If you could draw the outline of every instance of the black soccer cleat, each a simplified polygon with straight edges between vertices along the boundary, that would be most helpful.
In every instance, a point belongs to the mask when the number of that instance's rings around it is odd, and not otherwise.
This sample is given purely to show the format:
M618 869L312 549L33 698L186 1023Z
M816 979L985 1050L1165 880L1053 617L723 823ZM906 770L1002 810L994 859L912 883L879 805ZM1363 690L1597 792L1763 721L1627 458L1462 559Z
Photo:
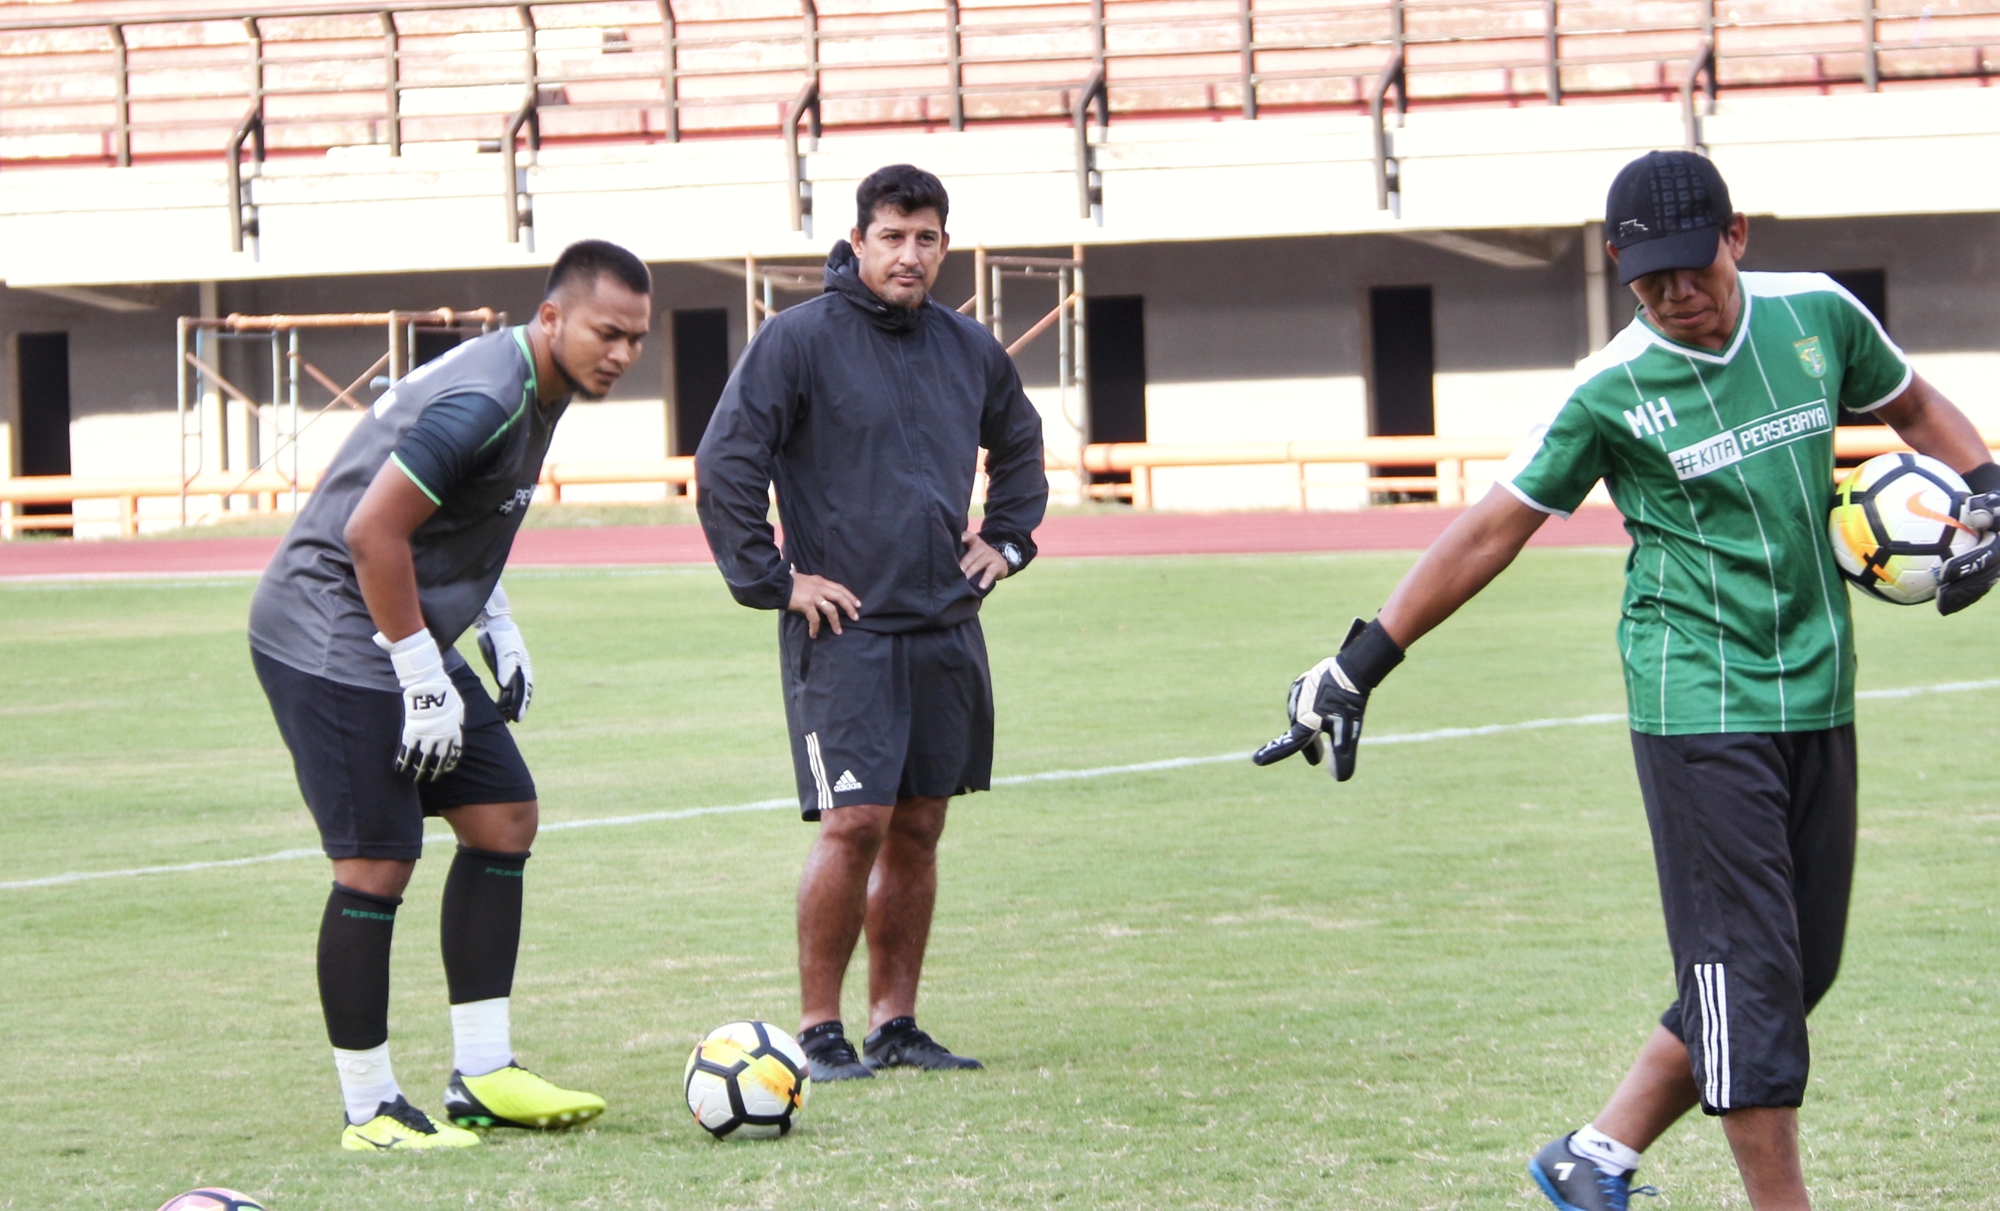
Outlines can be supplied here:
M1627 1211L1631 1194L1657 1196L1659 1191L1652 1186L1630 1187L1633 1171L1616 1174L1606 1174L1590 1160L1573 1152L1569 1146L1573 1135L1567 1135L1546 1145L1528 1164L1528 1170L1543 1192L1559 1211Z
M867 1035L864 1041L865 1065L874 1070L891 1067L909 1067L927 1070L971 1070L984 1068L978 1060L953 1054L917 1026L913 1017L903 1016L891 1020Z
M872 1079L875 1075L874 1069L861 1060L851 1042L846 1039L840 1024L836 1021L822 1024L802 1033L799 1040L809 1062L809 1075L812 1083L859 1079Z

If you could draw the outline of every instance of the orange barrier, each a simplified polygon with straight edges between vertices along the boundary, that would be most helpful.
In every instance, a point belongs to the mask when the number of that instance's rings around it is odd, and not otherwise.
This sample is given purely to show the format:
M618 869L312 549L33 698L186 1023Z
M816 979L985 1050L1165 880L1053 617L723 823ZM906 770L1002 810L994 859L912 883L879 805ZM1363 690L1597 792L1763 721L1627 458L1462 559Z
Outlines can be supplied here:
M1519 443L1515 438L1375 437L1348 440L1195 444L1099 443L1085 448L1085 469L1094 474L1130 472L1132 484L1093 484L1093 495L1131 500L1136 509L1153 508L1151 473L1158 468L1288 466L1297 474L1303 510L1307 466L1337 464L1375 466L1437 466L1433 475L1374 476L1341 484L1379 491L1430 491L1444 504L1464 503L1469 485L1489 481L1467 476L1466 463L1504 461ZM107 499L119 501L119 532L128 538L138 534L138 501L144 498L250 497L264 510L275 511L292 491L291 482L276 473L204 473L184 483L175 476L104 478L65 476L0 479L0 538L31 529L72 529L79 520L72 513L21 515L16 506ZM666 484L695 493L695 459L684 457L612 462L562 462L545 464L539 481L552 501L562 502L566 488L585 485ZM1853 426L1835 431L1835 456L1848 461L1909 448L1886 426ZM317 473L302 475L300 488L308 494L318 480ZM1074 463L1050 458L1049 469L1074 472ZM2000 437L1985 435L1988 446L2000 446Z
M1361 464L1372 466L1436 466L1434 475L1369 476L1364 480L1342 482L1340 486L1388 492L1434 492L1440 504L1463 504L1469 499L1468 485L1486 481L1467 477L1466 462L1502 462L1519 446L1518 438L1409 436L1323 441L1182 444L1130 443L1093 444L1086 449L1085 468L1094 474L1130 472L1131 485L1093 485L1093 495L1130 499L1136 509L1153 508L1152 472L1159 468L1289 465L1297 478L1297 508L1306 509L1308 465ZM1861 459L1909 447L1887 426L1846 426L1835 430L1835 455L1841 459ZM1986 435L1988 446L2000 446L2000 437ZM1059 469L1074 470L1069 463Z
M174 475L106 478L63 476L0 478L0 538L11 538L21 530L73 529L80 519L72 512L57 514L21 514L16 506L28 504L67 504L82 500L118 500L120 535L134 538L138 532L138 501L144 498L217 497L249 497L264 511L277 511L292 491L292 483L277 472L199 474L184 483ZM688 457L623 462L545 464L539 481L554 501L562 502L565 487L610 484L670 484L693 490L694 460ZM307 495L317 484L318 472L301 474L299 489Z
M180 498L184 491L191 496L239 495L258 498L266 509L277 509L276 498L292 493L292 483L273 471L246 475L223 472L196 476L185 484L178 476L103 477L51 476L0 478L0 538L12 538L20 530L73 529L78 520L73 513L23 515L17 506L28 504L64 504L72 506L74 501L111 499L119 502L120 534L129 538L138 534L138 501L143 498ZM301 477L300 487L307 490L317 482L317 474Z

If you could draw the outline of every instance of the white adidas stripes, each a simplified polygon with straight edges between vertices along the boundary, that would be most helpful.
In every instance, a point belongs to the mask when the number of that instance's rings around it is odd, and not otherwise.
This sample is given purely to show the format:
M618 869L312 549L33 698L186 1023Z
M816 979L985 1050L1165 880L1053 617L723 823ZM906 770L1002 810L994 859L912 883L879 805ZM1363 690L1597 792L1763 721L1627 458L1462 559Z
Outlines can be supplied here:
M816 788L818 810L822 812L834 809L833 792L825 768L817 731L806 733L804 738L809 764Z
M1694 965L1701 1015L1701 1042L1703 1058L1703 1101L1714 1110L1727 1110L1731 1108L1730 1042L1726 969L1722 963L1699 963Z

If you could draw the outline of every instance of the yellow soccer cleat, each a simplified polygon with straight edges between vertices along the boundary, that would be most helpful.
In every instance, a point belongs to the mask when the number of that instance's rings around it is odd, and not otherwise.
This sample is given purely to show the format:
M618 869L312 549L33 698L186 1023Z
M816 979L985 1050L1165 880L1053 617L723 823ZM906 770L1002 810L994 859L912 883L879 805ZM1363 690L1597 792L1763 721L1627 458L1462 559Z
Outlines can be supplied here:
M445 1110L452 1122L464 1127L508 1126L534 1129L558 1129L578 1125L599 1116L606 1107L602 1098L592 1093L561 1089L538 1075L521 1067L510 1065L482 1076L465 1076L455 1071L445 1094Z
M470 1147L481 1143L476 1133L432 1119L399 1095L394 1102L382 1102L375 1118L364 1124L347 1126L342 1135L342 1148L355 1151L404 1151Z

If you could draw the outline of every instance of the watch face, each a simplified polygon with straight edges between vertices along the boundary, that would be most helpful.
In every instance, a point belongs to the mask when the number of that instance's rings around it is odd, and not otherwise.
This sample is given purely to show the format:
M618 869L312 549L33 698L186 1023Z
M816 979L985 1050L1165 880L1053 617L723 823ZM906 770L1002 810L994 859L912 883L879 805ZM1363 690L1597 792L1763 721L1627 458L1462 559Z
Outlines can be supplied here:
M1010 542L1004 542L997 548L998 552L1006 562L1010 569L1018 570L1023 564L1024 560L1018 547Z

